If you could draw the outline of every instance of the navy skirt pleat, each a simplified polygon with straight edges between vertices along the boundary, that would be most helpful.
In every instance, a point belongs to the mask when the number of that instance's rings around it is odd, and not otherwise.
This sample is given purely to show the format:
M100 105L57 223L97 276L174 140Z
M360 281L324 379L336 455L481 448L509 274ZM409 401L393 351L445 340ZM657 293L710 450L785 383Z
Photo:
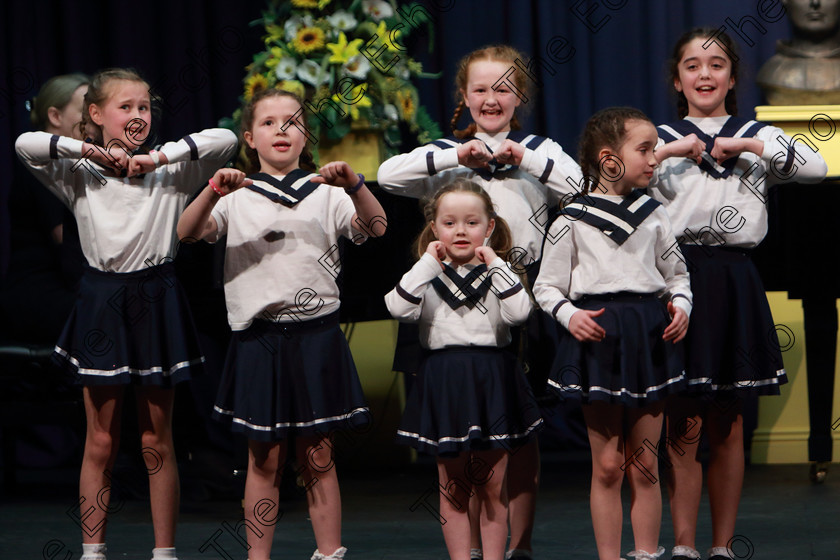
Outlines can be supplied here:
M603 315L593 318L606 332L605 338L598 342L580 342L566 329L559 327L555 358L549 377L549 386L564 398L577 399L584 403L600 402L635 407L645 406L685 389L686 385L681 341L676 344L661 338L671 320L663 303L653 294L618 293L587 296L573 303L576 307L586 310L606 309Z
M232 430L257 441L278 441L293 435L308 436L328 433L338 429L364 429L371 422L356 369L345 337L339 326L339 316L336 312L327 316L299 323L277 323L256 319L248 329L233 333L214 410L214 417L230 426Z
M87 268L82 276L79 293L74 307L55 348L55 358L62 367L84 385L142 384L169 387L200 371L204 361L186 296L176 277L174 264L168 263L129 273L111 273Z
M408 397L396 441L413 447L422 452L437 455L455 454L466 451L500 448L511 449L525 443L542 422L533 394L524 377L515 355L499 348L475 347L456 347L428 352L422 362L415 382Z
M694 302L686 339L686 371L690 390L698 392L728 390L743 391L756 394L780 394L779 386L787 381L778 337L761 279L747 251L728 248L682 245L681 249L688 265Z

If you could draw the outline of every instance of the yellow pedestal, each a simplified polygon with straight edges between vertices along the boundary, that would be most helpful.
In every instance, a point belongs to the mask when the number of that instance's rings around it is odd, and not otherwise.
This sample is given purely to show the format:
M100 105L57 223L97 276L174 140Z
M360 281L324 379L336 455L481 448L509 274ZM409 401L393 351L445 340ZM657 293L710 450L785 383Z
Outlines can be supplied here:
M370 130L352 130L347 135L337 141L322 139L317 144L319 165L334 161L345 161L349 163L355 172L363 174L368 182L376 182L378 169L385 158L385 152L384 141L382 133Z
M392 366L397 334L398 322L391 320L356 323L342 326L349 340L350 347L368 405L371 411L372 424L369 429L357 431L347 430L336 437L335 446L339 464L353 468L367 468L373 465L381 467L407 464L412 458L411 449L394 443L397 428L404 408L405 394L402 373L392 372Z
M837 134L837 123L840 123L840 105L804 105L800 106L759 106L755 107L756 115L756 120L770 123L784 130L786 134L792 137L797 144L804 143L822 155L828 164L828 178L840 178L840 138Z
M804 463L808 461L808 439L810 427L808 412L807 383L807 366L805 358L805 341L801 300L789 300L785 292L767 292L775 323L780 329L789 330L794 338L790 349L782 353L789 383L781 387L780 397L762 397L759 401L758 425L752 439L752 460L756 463ZM756 119L765 122L769 122L781 128L799 144L804 143L820 153L828 163L828 178L840 178L840 137L835 137L840 116L840 105L811 105L807 106L756 106ZM840 416L840 384L835 378L833 425ZM833 432L834 444L833 461L840 461L840 428ZM779 329L780 344L786 347L783 331ZM836 366L836 371L840 372L840 361Z

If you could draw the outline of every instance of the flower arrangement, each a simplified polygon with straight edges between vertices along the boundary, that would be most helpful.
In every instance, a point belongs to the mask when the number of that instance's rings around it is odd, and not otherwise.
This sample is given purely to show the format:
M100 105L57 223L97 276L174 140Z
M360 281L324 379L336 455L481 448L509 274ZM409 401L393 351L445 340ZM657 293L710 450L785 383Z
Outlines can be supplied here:
M247 102L259 89L275 87L295 92L304 100L319 108L318 115L306 110L306 125L316 138L341 139L353 129L372 129L383 133L387 155L398 153L401 141L400 123L404 123L421 144L441 137L440 129L418 102L418 91L409 79L413 77L439 77L439 74L424 73L420 64L409 57L403 45L394 44L395 40L403 41L413 28L401 19L395 0L271 0L268 9L251 25L264 25L265 50L256 54L248 67L241 100ZM222 119L221 125L238 131L241 110L237 109L232 118ZM343 115L325 102L326 98L342 109ZM403 6L403 13L410 13L413 5ZM312 149L317 159L317 144ZM425 22L431 34L431 22Z

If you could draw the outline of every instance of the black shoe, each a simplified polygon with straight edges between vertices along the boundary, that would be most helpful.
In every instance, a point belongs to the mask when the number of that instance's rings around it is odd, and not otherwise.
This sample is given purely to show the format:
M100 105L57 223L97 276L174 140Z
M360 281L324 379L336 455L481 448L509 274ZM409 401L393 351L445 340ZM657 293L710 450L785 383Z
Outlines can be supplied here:
M687 556L683 555L675 555L677 556L672 556L671 560L693 560L693 559Z
M710 556L709 560L731 560L733 559L729 557L724 555L718 555Z
M821 484L826 480L828 468L830 463L828 462L811 462L810 467L809 477L812 482L816 484Z

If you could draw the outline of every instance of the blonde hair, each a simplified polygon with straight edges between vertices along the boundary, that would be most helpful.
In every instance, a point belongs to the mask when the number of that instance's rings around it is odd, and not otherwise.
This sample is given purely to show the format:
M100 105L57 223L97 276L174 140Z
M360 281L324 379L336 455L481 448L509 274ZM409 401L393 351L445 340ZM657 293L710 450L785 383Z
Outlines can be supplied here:
M31 123L35 129L44 131L49 123L48 116L49 108L54 107L60 111L64 110L71 100L73 95L78 88L90 83L90 79L87 75L79 73L54 76L43 84L36 97L32 98L30 117Z
M419 259L425 252L429 244L437 239L431 227L431 223L435 221L440 201L447 193L469 193L477 196L482 200L485 213L491 219L495 220L495 226L489 238L488 246L501 258L506 259L513 245L510 229L506 221L495 213L491 199L485 190L475 182L465 178L457 178L450 184L438 190L432 198L425 203L423 210L425 222L425 226L415 242L415 252Z
M516 60L524 61L526 57L516 49L507 45L493 45L476 50L468 54L459 61L455 82L455 95L456 107L450 125L455 137L462 138L473 136L476 131L476 125L472 121L465 129L457 130L457 123L466 106L464 100L462 92L467 89L469 67L474 61L488 61L509 62L515 70L513 74L513 80L517 89L527 97L530 87L529 78L514 64ZM519 130L521 126L515 114L510 121L511 130Z

